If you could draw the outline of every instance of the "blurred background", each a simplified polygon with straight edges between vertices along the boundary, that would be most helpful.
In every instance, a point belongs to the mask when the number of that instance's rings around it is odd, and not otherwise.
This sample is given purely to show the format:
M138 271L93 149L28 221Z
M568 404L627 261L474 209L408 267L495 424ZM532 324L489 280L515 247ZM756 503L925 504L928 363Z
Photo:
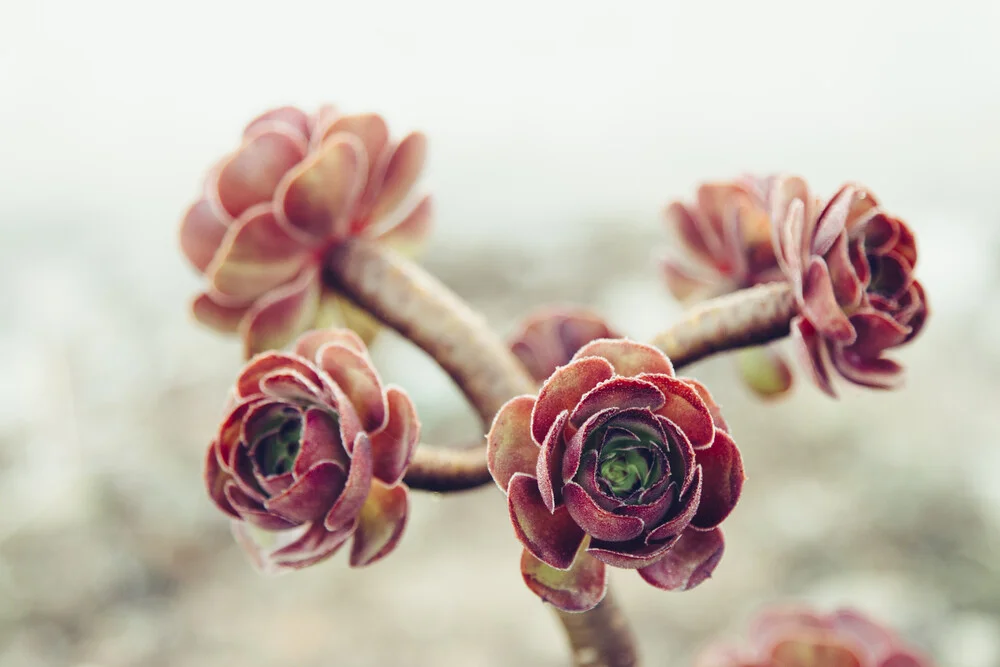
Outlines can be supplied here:
M593 305L633 338L649 337L680 313L661 283L653 260L667 245L659 211L671 199L692 197L698 181L780 170L798 173L827 195L848 179L863 182L916 230L922 255L918 272L935 311L927 331L899 355L910 371L905 390L885 394L846 388L835 403L804 382L786 399L763 405L739 385L730 359L714 359L692 370L715 391L742 448L750 478L741 504L727 523L728 551L712 580L687 594L657 592L626 571L611 577L652 665L682 665L712 634L737 632L758 605L788 597L831 607L848 603L875 614L950 667L1000 666L1000 290L1000 4L987 0L924 5L898 0L815 4L787 1L684 3L243 2L78 2L0 3L0 589L0 666L11 667L223 666L564 665L568 655L554 617L520 582L517 545L499 493L491 487L459 496L416 496L407 533L395 555L366 570L349 570L342 555L305 572L269 579L254 573L201 486L202 455L240 361L240 345L196 326L186 309L200 282L178 250L177 225L209 165L236 145L243 123L272 105L334 102L346 110L383 112L396 132L421 128L432 140L425 186L437 197L437 227L424 263L508 334L526 309L550 301ZM403 340L386 333L372 351L385 377L405 385L416 400L429 442L462 443L478 437L478 425L450 381Z

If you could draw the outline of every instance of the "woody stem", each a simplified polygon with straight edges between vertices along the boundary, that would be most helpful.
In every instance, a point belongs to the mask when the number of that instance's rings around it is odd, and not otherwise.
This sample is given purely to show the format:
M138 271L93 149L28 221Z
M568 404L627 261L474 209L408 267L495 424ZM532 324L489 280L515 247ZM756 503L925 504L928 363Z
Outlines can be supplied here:
M333 249L329 257L324 278L336 289L385 324L394 329L425 351L450 375L474 408L487 429L498 409L511 397L535 392L535 383L519 361L489 327L484 319L442 283L413 263L375 243L351 238ZM435 491L454 491L477 487L492 481L486 466L484 443L474 448L461 450L420 445L404 480L413 488Z
M791 285L787 283L773 283L745 289L703 302L687 312L682 319L656 336L652 342L670 358L677 369L717 353L758 345L788 336L791 321L798 311Z
M634 667L640 664L635 640L628 622L612 593L609 589L603 600L593 609L584 613L557 612L569 638L575 667Z
M519 361L488 327L484 319L439 281L415 265L375 244L360 240L348 240L333 250L327 263L324 279L375 317L408 338L435 359L457 384L487 426L504 403L515 396L535 392L535 384ZM556 612L572 646L575 664L579 667L634 667L637 663L635 641L626 619L609 591L604 600L591 611L575 614ZM450 450L420 445L405 477L405 482L413 488L438 491L462 490L488 483L491 479L485 460L485 445L467 450Z

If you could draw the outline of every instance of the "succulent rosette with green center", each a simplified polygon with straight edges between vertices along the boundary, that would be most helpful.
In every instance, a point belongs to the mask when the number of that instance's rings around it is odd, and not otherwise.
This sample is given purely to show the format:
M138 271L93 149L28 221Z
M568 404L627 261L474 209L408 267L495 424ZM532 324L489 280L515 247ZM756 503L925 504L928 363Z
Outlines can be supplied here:
M830 614L819 614L806 608L776 608L766 610L758 614L751 624L748 642L744 645L718 643L707 648L696 658L695 667L933 667L927 658L905 646L893 632L854 610L842 609Z
M791 335L819 387L835 396L830 376L831 368L852 383L874 388L897 388L902 377L902 367L883 353L909 342L922 330L929 312L924 289L913 275L918 256L913 233L903 221L887 214L864 187L847 184L823 206L813 199L804 181L788 177L776 183L773 199L773 235L780 265L794 287L801 314L792 321Z
M395 548L407 519L408 488L401 482L418 441L420 426L411 398L399 387L383 387L360 338L349 330L310 331L297 340L291 353L267 352L250 359L237 379L225 418L208 451L205 474L208 493L217 506L233 520L235 536L261 570L274 571L302 568L331 557L352 537L350 565L363 566L379 560Z
M494 480L507 495L511 521L524 550L520 566L527 586L543 599L566 611L584 611L597 605L605 594L605 565L636 570L648 583L666 590L688 590L708 578L723 554L724 543L719 524L729 515L738 500L744 480L741 456L707 388L694 380L676 377L669 359L656 348L624 339L598 339L587 344L543 383L537 396L519 396L500 409L487 436L487 461Z
M665 217L668 229L673 233L680 251L672 253L662 260L661 265L668 289L682 303L689 304L761 284L785 281L771 242L771 196L776 177L757 177L747 175L732 181L703 184L698 188L695 203L673 202L666 208ZM782 394L792 386L792 376L788 363L774 345L745 349L738 352L738 367L747 385L759 395L766 397Z
M426 140L422 133L411 133L398 142L391 138L385 119L374 113L343 115L326 106L312 116L294 107L281 107L259 116L244 129L242 145L208 173L202 196L188 209L180 228L181 247L190 262L208 280L208 288L192 302L196 319L222 333L238 333L243 340L247 357L268 349L280 349L305 330L340 322L370 340L378 328L373 319L328 288L321 276L330 248L347 238L358 236L379 240L405 253L416 252L431 227L430 199L410 196L425 162Z

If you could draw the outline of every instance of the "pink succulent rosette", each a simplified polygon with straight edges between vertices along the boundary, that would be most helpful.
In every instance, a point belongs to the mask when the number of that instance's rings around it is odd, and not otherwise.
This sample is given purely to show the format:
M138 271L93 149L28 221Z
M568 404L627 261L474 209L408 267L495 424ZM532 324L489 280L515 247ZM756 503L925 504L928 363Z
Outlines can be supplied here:
M830 376L830 367L852 383L875 388L893 388L899 385L903 369L898 363L883 356L885 352L911 341L922 329L929 311L924 290L913 274L918 259L914 235L904 222L885 213L865 188L847 184L823 206L811 196L803 180L790 177L777 181L772 198L773 237L780 265L793 284L801 313L792 321L792 335L817 384L829 394L835 395Z
M698 189L695 204L675 202L666 207L665 216L668 229L673 232L681 251L661 260L667 287L680 302L688 304L761 284L785 281L772 245L770 198L775 178L748 176L733 181L703 184ZM792 386L792 375L784 356L772 346L741 350L737 357L739 369L748 386L761 396L768 397L782 394Z
M668 287L675 297L684 302L695 301L759 284L784 280L772 247L769 196L774 179L745 176L730 182L708 183L699 186L694 206L679 202L670 203L665 212L667 227L674 232L684 252L664 258L662 265Z
M425 162L426 140L421 133L411 133L398 142L391 139L385 120L377 114L341 115L328 106L311 116L296 108L282 107L263 114L246 127L240 147L220 162L208 175L202 197L187 211L180 229L181 247L192 264L208 280L208 288L192 304L197 320L223 333L238 333L244 341L247 357L264 350L282 348L301 332L339 320L369 340L377 328L372 319L326 288L322 279L323 264L330 248L350 236L374 237L404 252L414 252L430 229L431 203L425 196L414 205L410 194Z
M932 663L925 657L904 646L892 632L853 610L843 609L828 615L821 615L807 609L784 608L766 610L758 615L751 626L749 642L744 646L717 644L706 649L695 661L695 667L932 667Z
M531 313L526 317L510 340L510 348L537 382L545 380L560 366L567 364L578 350L587 343L600 338L619 338L619 334L615 333L600 315L588 309L579 307L543 307Z
M420 425L410 397L396 386L384 388L359 336L347 329L308 332L297 340L291 353L266 352L250 360L237 379L227 413L208 451L205 474L208 493L220 509L232 518L237 537L260 570L273 571L302 568L329 558L353 536L349 564L361 567L381 559L395 547L405 526L408 506L408 489L401 481L419 438Z
M487 462L493 478L505 493L516 535L525 548L520 566L526 583L539 597L566 611L584 611L597 605L605 594L605 565L637 570L648 583L666 590L685 590L708 578L723 554L723 536L718 526L736 505L744 480L741 456L708 390L697 381L675 377L671 362L656 348L624 339L598 339L583 346L566 365L557 369L542 385L537 396L518 396L500 408L487 437Z

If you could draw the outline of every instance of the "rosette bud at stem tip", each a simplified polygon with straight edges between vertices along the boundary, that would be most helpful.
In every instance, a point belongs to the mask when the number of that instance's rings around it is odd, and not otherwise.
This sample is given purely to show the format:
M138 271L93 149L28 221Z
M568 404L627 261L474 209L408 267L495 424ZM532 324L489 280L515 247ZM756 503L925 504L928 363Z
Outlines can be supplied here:
M831 369L847 380L864 387L888 389L900 386L903 367L883 354L916 338L925 324L929 309L924 289L914 275L917 257L916 238L906 223L886 213L867 189L853 184L844 185L825 205L814 199L801 179L786 178L775 181L772 199L773 240L782 269L793 285L800 313L791 323L792 336L801 357L820 389L834 396Z
M398 141L391 140L386 122L374 113L343 115L328 106L311 115L290 106L265 112L246 126L240 146L216 165L206 177L202 196L187 210L180 227L180 246L194 268L206 278L206 290L193 301L194 316L202 323L223 333L238 333L243 340L247 357L266 350L282 348L303 331L339 321L369 340L378 329L373 319L336 294L320 277L328 249L348 238L365 237L411 255L418 251L431 226L430 198L413 196L426 156L426 138L414 132Z
M487 459L490 472L507 497L513 527L525 550L521 568L530 589L547 601L565 611L583 611L594 607L603 598L606 565L635 570L650 584L668 590L690 589L708 578L723 554L723 540L719 525L735 507L745 481L741 456L708 389L694 380L676 377L670 360L656 348L625 339L598 339L581 347L567 365L560 367L543 383L537 396L524 395L511 400L498 412L487 437Z
M350 565L365 566L392 552L401 535L407 519L408 491L402 480L419 438L420 425L411 401L404 391L395 386L383 387L360 338L348 329L307 332L297 340L291 353L270 352L257 355L247 363L236 381L233 400L206 457L205 475L209 495L221 510L232 518L237 539L260 570L272 572L303 568L329 558L351 539Z

